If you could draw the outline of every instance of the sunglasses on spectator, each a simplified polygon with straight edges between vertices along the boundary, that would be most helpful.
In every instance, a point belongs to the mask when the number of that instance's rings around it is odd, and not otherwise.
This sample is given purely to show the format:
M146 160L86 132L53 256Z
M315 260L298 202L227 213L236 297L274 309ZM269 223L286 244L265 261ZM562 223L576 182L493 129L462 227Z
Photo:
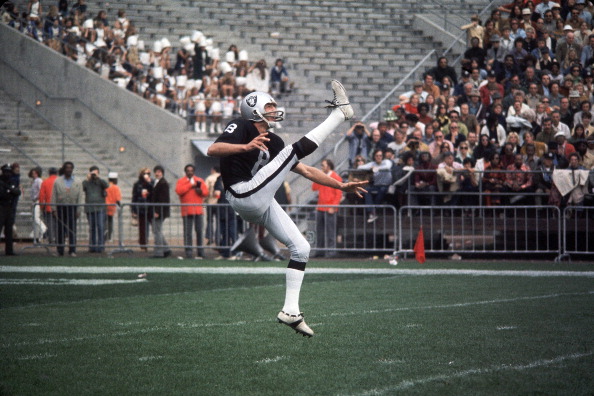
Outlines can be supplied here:
M462 150L465 150L469 148L466 146L460 146L461 151Z
M443 138L443 135L435 135L435 138L438 139Z

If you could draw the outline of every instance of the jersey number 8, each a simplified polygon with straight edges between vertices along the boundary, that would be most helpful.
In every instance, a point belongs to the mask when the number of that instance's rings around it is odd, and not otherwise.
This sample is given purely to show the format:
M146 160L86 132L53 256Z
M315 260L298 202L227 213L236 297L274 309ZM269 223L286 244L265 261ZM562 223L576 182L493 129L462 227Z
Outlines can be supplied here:
M238 127L237 124L233 123L231 124L229 124L224 131L224 133L230 133L234 132L237 127Z

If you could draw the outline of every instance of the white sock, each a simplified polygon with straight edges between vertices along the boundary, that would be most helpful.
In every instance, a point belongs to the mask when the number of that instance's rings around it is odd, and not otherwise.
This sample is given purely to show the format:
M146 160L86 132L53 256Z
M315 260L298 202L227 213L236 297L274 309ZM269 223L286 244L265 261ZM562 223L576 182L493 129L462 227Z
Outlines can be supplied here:
M282 310L286 313L292 315L296 315L300 314L299 303L299 299L300 291L302 283L304 276L304 271L294 269L290 268L287 268L286 273L286 293L284 306Z
M305 137L312 141L319 147L324 140L344 121L344 115L339 108L334 108L330 114L324 122L306 134Z

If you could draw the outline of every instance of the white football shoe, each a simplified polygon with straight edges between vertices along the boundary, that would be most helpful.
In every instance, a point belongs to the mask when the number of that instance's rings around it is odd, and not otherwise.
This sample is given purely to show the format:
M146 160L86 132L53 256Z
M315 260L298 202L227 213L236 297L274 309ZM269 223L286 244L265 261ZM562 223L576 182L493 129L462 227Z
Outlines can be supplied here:
M281 310L277 316L278 322L286 325L294 329L298 333L311 338L314 334L313 330L305 323L304 319L302 314L296 315L292 315L288 314Z
M350 103L344 87L340 82L336 80L331 80L331 86L333 91L334 97L332 101L325 100L330 104L326 108L334 108L338 107L343 112L345 120L351 119L354 115L354 111Z

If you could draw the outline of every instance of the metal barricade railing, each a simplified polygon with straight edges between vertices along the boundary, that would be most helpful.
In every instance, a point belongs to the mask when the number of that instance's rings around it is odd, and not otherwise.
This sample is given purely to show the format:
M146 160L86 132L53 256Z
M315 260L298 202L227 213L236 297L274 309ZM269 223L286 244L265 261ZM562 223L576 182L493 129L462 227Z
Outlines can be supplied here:
M312 257L319 253L378 254L396 252L404 256L413 252L413 247L422 225L426 252L438 254L555 254L558 261L573 255L594 256L594 233L591 226L594 221L594 207L571 206L561 210L555 206L403 206L398 211L391 205L349 205L336 206L288 205L283 207L312 246ZM39 217L44 227L31 215L31 223L35 235L32 245L24 247L57 248L63 245L62 254L83 248L90 251L105 252L110 255L141 250L156 251L174 250L176 255L188 257L204 256L204 251L208 248L208 255L231 256L230 247L250 230L255 234L255 238L270 254L261 258L284 256L277 253L287 251L285 246L274 240L272 250L265 246L266 233L262 227L245 222L226 204L203 204L203 215L190 224L193 231L191 238L185 235L182 210L198 205L176 204L139 204L123 203L111 218L106 213L107 205L55 205L53 215L41 208ZM167 244L155 240L154 212L160 212L164 206L170 207L170 216L160 227ZM98 206L103 217L94 216L93 211L86 213L85 209ZM334 214L329 218L320 208L329 208ZM201 239L197 240L196 228L201 231ZM97 234L102 228L104 238L99 238ZM370 220L370 212L375 211L375 216ZM142 239L143 224L146 235ZM323 228L329 222L331 228Z
M396 248L398 220L397 212L393 206L387 205L377 205L373 206L359 205L320 206L314 205L288 205L286 209L293 220L305 235L314 251L322 250L326 252L372 253L391 252ZM321 234L324 230L321 224L327 222L325 212L317 210L324 208L332 209L335 213L335 223L334 246L328 246L329 241ZM373 209L377 218L370 222L369 215Z
M563 252L559 259L570 259L571 255L588 255L593 256L594 252L594 207L578 206L569 206L563 209Z
M511 254L530 253L544 253L559 254L562 248L561 239L562 228L559 208L552 206L501 206L491 207L469 206L404 206L399 211L401 221L399 231L399 253L405 254L413 252L413 247L422 225L425 242L425 251L432 253L507 253Z

